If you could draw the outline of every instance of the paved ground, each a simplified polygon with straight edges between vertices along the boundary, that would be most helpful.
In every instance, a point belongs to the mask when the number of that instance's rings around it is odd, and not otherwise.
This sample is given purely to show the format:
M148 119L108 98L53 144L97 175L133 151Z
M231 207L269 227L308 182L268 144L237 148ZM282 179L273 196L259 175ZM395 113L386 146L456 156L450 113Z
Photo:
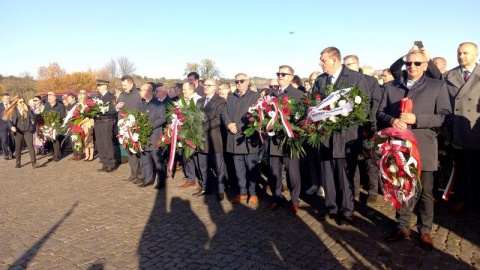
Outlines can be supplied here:
M433 236L436 249L431 252L422 251L415 239L388 245L382 239L391 231L394 212L389 204L379 203L370 208L358 202L354 226L338 226L335 221L318 221L316 217L318 208L321 204L318 199L305 197L297 217L288 216L285 208L272 212L265 210L269 198L264 197L258 210L245 205L232 205L229 201L217 202L214 195L201 198L191 197L194 188L180 189L181 174L167 184L167 188L158 192L150 187L142 189L121 180L127 176L128 165L123 165L115 173L97 173L96 169L100 167L98 162L75 162L64 159L57 163L47 163L43 156L39 162L46 165L34 171L28 163L19 169L14 169L14 161L0 160L0 269L237 269L465 269L480 268L480 214L469 210L461 215L451 213L445 204L437 205Z

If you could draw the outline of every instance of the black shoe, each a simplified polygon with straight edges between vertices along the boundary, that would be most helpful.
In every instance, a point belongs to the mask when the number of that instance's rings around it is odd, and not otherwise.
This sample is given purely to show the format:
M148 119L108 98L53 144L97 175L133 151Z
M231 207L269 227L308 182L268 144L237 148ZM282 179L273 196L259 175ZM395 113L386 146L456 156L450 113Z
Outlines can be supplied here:
M164 188L165 187L165 183L163 182L159 182L161 183L157 183L157 185L155 185L154 189L159 189L159 190Z
M139 179L137 179L134 181L132 181L133 183L139 185L137 184L141 184L145 182L145 179L137 178Z
M116 170L115 168L107 168L103 171L107 173L108 173L112 172Z
M405 231L397 230L394 232L385 239L386 242L391 243L399 241L405 239L409 239L410 237L411 231L409 230Z
M340 225L352 225L353 223L353 216L342 216L342 218L340 220Z
M200 197L201 196L205 196L206 195L206 191L202 190L199 191L192 194L194 196Z
M154 184L153 180L152 182L146 183L145 182L137 186L141 188L149 186Z
M225 198L225 192L224 194L223 192L219 194L217 198L218 201L220 202L224 200Z
M335 218L337 215L334 213L326 211L321 211L323 212L319 212L318 217L319 220L336 219Z
M99 169L97 169L97 172L103 172L108 168L103 167ZM49 160L50 162L50 159Z

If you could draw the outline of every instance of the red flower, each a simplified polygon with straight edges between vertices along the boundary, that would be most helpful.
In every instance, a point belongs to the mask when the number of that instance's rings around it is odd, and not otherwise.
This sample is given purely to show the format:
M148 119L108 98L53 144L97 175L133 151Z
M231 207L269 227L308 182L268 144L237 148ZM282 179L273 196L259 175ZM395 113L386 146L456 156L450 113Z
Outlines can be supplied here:
M405 178L406 177L406 173L403 171L401 170L397 172L397 176L400 178Z
M321 95L320 94L316 94L315 97L315 99L318 100L316 101L321 100Z
M326 108L325 106L323 110L327 110L327 111L331 110L330 107L331 106L326 106Z
M284 96L281 103L283 104L281 105L286 105L288 102L288 97L286 96Z
M252 116L248 113L246 113L246 117L249 118Z
M85 101L85 105L90 106L94 106L95 104L93 100L92 99L88 99Z
M301 123L302 126L304 126L308 125L308 120L303 120Z
M313 133L314 130L311 128L309 129L308 130L309 135L310 134Z
M186 139L185 141L185 145L186 144L190 147L194 149L196 148L196 147L190 139Z
M174 114L179 115L180 115L180 109L179 108L175 108L173 111Z
M278 98L276 97L272 97L271 100L272 102L276 103L278 100Z
M264 111L266 112L264 113L267 113L271 111L272 111L272 110L271 106L266 106Z
M305 98L303 102L305 104L309 104L310 102L311 101L307 98Z
M178 124L177 129L179 132L182 128L182 126L180 125L179 126Z
M325 135L326 133L325 129L321 129L320 132L322 135Z
M91 108L90 107L86 107L84 111L87 112L89 112Z
M290 115L291 111L289 107L285 107L283 110L283 111L286 115Z
M253 117L249 117L248 120L250 123L254 122L254 118Z
M165 139L165 144L170 144L170 139L168 138Z

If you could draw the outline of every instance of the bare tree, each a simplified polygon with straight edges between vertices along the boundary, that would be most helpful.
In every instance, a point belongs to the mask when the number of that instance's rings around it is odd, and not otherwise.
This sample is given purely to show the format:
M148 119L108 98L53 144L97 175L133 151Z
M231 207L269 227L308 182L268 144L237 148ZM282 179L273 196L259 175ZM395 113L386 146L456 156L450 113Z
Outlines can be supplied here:
M185 77L187 75L191 72L195 72L199 73L199 69L200 67L198 63L187 63L187 65L184 71L184 73Z
M207 59L205 59L201 61L200 70L200 76L205 80L215 78L220 78L221 73L220 73L219 69L215 66L215 62L213 60Z
M132 62L126 57L122 56L117 59L117 61L120 73L121 76L133 74L133 73L136 69L136 68Z
M117 66L117 62L112 58L105 66L105 67L108 72L110 80L113 81L117 76L118 70Z

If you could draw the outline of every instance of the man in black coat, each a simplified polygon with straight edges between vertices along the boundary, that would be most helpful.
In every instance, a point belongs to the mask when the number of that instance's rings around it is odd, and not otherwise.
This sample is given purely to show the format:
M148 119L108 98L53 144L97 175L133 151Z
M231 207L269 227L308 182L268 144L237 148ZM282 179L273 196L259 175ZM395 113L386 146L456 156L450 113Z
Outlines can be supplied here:
M104 106L108 106L108 110L94 118L95 143L97 148L99 158L103 168L101 168L96 171L109 173L116 170L114 154L114 148L113 144L114 136L114 126L116 123L117 112L115 106L115 98L113 94L108 91L108 86L109 82L105 80L97 80L97 90L99 94L98 98L102 101Z
M157 141L162 133L162 127L166 121L165 107L153 94L153 87L149 84L143 84L140 91L141 102L140 111L148 116L148 118L152 125L152 131L150 135L150 143L147 145L142 145L143 151L141 154L141 161L143 166L145 181L138 186L140 187L145 187L154 184L156 177L157 179L157 189L161 189L165 186L166 170L166 166L158 146L157 145Z
M223 155L223 144L220 126L221 126L221 114L225 111L226 100L214 93L217 87L217 81L213 79L207 79L205 82L204 89L206 97L199 100L197 106L201 108L205 114L205 124L204 122L205 135L204 148L198 152L198 167L197 169L200 173L200 182L201 190L193 194L195 196L201 196L205 195L207 191L207 187L211 181L212 173L209 174L210 169L213 169L216 176L217 183L218 199L221 202L224 198L224 192L225 188L224 184L226 175L226 170Z
M353 177L356 167L358 154L361 149L361 138L358 125L353 125L343 132L335 132L327 139L322 144L320 148L321 164L322 175L324 182L326 211L320 213L320 219L324 219L327 217L339 216L341 224L351 224L353 221L354 205L353 190ZM370 99L368 87L365 78L362 74L351 70L347 67L341 64L341 55L339 50L334 47L329 47L321 51L320 64L324 72L316 79L314 84L313 93L319 93L323 96L327 85L332 84L337 88L358 86ZM337 195L342 196L337 199Z
M245 116L250 106L260 98L260 94L249 89L249 78L245 73L240 73L235 76L236 91L232 95L228 97L227 104L227 108L228 116L225 120L225 124L229 132L227 136L226 152L232 155L235 167L238 187L239 189L238 194L231 203L242 203L248 201L249 204L258 205L258 198L256 194L256 185L259 175L259 164L258 153L260 141L257 133L247 138L243 133L249 123Z
M129 75L126 75L121 78L122 88L123 90L118 99L116 106L117 111L122 112L128 111L132 112L140 108L141 99L139 91L134 83L133 77ZM130 181L139 184L144 182L144 178L142 164L139 153L132 153L126 148L127 159L130 166L130 174L128 178L124 179L124 181Z
M267 208L270 210L275 210L284 205L286 200L282 193L282 169L284 164L288 175L287 179L290 183L291 203L289 213L294 215L298 212L300 199L299 198L301 186L300 167L299 157L294 156L290 156L290 149L280 146L282 139L275 135L268 139L269 147L269 160L271 173L268 181L271 189L274 202ZM300 90L292 86L291 83L294 75L294 71L292 67L286 65L282 65L276 74L279 88L271 91L270 95L278 98L278 102L281 103L284 98L294 99L294 103L298 103L303 95L304 93Z
M437 134L434 128L441 127L445 119L451 115L451 109L448 94L447 85L444 81L428 78L424 73L427 63L424 53L418 50L409 53L405 60L407 75L395 81L386 88L385 95L378 113L378 121L395 128L404 129L410 129L416 138L421 161L421 184L422 188L419 195L411 200L418 200L417 228L420 235L420 241L421 247L427 250L433 249L433 244L430 234L432 228L434 208L433 197L433 172L437 170L438 162L438 151ZM410 237L410 220L416 201L408 204L403 203L396 215L398 226L396 231L386 239L389 243ZM411 113L400 113L401 100L406 97L412 99L413 109Z
M196 72L190 72L187 76L188 82L193 83L195 86L195 92L202 97L205 97L204 88L200 83L199 78L200 80L199 74Z
M7 120L3 120L3 116L5 111L10 105L10 97L8 93L4 93L2 97L2 103L0 103L0 138L2 142L2 148L5 160L13 159L14 139L13 131L12 133L9 128Z
M47 94L47 102L45 106L44 112L49 111L53 111L57 112L60 116L60 123L63 123L63 121L66 115L66 111L63 103L58 101L57 100L54 92L50 90ZM48 160L52 160L58 162L62 157L62 155L60 145L60 141L64 139L62 135L58 135L55 141L52 143L53 147L53 157Z

